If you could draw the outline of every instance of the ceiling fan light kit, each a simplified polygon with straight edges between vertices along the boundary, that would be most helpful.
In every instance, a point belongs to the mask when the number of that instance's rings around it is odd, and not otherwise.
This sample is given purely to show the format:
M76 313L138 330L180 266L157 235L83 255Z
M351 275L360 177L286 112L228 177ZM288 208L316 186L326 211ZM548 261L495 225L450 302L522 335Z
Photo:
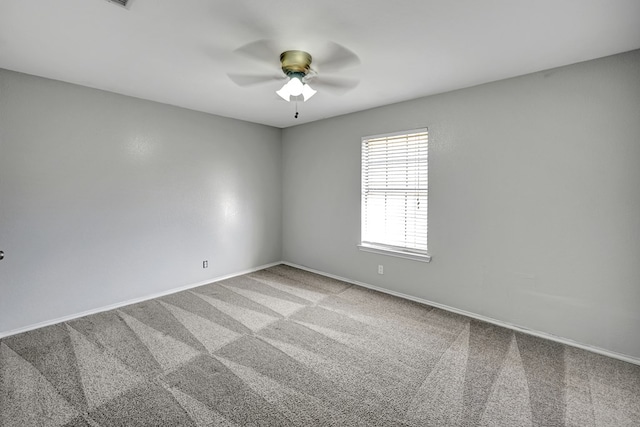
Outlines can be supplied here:
M312 59L311 55L307 52L296 50L292 50L281 53L280 58L282 70L290 80L279 90L275 92L286 101L290 102L292 96L295 97L302 95L305 102L309 99L317 92L310 85L305 82L306 77L310 70L310 66Z
M302 95L305 102L312 97L317 91L312 88L309 84L303 82L299 76L291 76L290 79L280 90L276 91L277 94L286 101L290 102L292 96L295 97Z

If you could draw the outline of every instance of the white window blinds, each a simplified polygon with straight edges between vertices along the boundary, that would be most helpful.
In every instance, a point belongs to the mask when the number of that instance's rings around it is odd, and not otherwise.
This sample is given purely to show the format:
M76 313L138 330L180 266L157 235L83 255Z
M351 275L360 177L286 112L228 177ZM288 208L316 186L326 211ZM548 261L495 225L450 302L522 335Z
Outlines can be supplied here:
M406 132L362 138L362 198L361 202L362 214L362 245L380 247L394 251L422 254L427 254L428 138L428 132L426 128Z

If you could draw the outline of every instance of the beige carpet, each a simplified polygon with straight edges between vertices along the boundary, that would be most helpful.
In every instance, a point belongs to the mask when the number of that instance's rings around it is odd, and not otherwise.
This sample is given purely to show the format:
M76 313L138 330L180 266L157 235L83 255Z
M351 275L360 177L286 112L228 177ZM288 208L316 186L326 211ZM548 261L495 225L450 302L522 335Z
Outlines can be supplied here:
M640 426L640 367L523 334L282 265L168 296L2 339L0 343L0 427L53 426L563 426Z

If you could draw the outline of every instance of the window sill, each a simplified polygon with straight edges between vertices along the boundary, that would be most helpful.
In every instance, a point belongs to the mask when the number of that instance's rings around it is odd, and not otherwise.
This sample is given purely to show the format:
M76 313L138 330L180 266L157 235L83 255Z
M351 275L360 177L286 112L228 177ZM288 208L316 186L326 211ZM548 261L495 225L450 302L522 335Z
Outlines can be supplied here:
M431 262L431 256L427 254L420 254L416 253L390 249L385 247L365 244L358 244L358 248L362 251L403 258L423 262Z

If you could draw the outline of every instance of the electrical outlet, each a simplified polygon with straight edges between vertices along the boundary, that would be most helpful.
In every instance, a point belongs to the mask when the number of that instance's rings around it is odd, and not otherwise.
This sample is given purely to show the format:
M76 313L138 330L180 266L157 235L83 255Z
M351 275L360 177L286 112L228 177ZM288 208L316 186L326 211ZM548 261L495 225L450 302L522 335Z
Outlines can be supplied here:
M203 268L208 268L208 260L204 260L203 263Z
M378 265L378 274L383 275L381 274L385 274L384 273L383 265Z

